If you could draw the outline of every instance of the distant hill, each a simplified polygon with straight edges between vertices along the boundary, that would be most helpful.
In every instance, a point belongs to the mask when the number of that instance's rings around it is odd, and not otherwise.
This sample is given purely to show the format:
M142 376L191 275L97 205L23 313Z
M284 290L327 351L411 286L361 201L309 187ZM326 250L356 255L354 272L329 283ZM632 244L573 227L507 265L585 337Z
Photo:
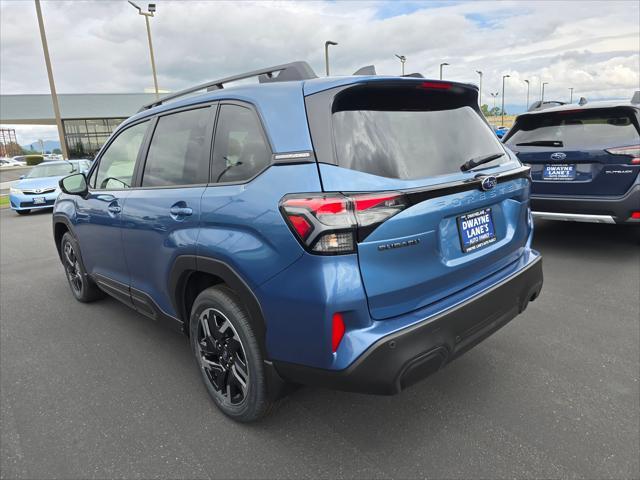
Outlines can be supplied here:
M60 149L60 142L53 140L47 140L43 142L45 152L50 152L54 149ZM41 144L38 142L34 142L30 144L23 144L22 147L26 149L30 149L36 151L41 151Z

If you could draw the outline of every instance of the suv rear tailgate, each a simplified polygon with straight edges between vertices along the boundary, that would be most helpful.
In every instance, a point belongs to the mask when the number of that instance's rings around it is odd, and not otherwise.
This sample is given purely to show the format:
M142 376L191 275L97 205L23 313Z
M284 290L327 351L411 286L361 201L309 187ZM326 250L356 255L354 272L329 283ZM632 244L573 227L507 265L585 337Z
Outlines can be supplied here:
M357 247L360 269L372 318L385 319L426 306L473 284L514 262L522 255L529 239L531 230L528 211L529 169L521 166L513 155L506 152L477 110L477 91L473 87L436 82L414 82L390 87L386 91L379 85L359 88L331 99L329 126L326 119L313 118L321 107L315 103L328 100L307 96L307 105L313 140L324 190L343 193L388 191L401 194L405 209L358 235ZM503 153L502 157L471 171L460 171L460 166L471 158L479 158L488 153ZM496 175L497 184L481 186L482 179ZM332 132L333 152L327 148L326 131ZM421 87L423 83L436 86L433 90ZM324 130L316 128L321 121L325 124ZM333 154L325 163L327 152Z

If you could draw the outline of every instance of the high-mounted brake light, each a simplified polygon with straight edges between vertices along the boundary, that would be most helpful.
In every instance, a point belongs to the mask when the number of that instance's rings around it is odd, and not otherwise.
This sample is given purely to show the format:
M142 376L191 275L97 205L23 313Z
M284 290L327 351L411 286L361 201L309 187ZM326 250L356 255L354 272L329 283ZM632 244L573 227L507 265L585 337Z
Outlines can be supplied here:
M305 248L313 253L322 254L340 254L355 253L359 228L366 228L367 233L407 207L405 195L395 192L382 192L378 193L345 195L341 194L324 194L292 195L284 197L280 204L280 209L287 222Z
M639 219L640 221L640 211L633 211L631 217L633 219Z
M444 90L448 90L452 87L450 83L442 82L422 82L417 88L428 89Z
M608 153L616 155L625 155L631 157L630 163L636 165L640 164L640 145L634 145L630 146L626 146L607 149L606 150Z

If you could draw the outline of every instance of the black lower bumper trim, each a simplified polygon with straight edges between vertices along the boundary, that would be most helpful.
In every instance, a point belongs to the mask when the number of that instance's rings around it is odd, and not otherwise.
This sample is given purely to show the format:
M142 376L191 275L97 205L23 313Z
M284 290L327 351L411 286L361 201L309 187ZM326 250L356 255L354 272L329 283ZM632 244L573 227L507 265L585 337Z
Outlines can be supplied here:
M622 223L630 220L632 212L640 210L640 183L637 183L624 195L617 197L556 196L531 195L530 203L532 211L590 215L604 215L611 216L616 223Z
M477 344L510 321L526 308L527 304L539 295L543 284L542 258L538 257L535 261L495 286L463 303L427 320L381 339L373 345L345 370L333 371L284 362L272 362L280 376L285 380L297 383L355 392L390 395L396 393L440 369L444 365Z

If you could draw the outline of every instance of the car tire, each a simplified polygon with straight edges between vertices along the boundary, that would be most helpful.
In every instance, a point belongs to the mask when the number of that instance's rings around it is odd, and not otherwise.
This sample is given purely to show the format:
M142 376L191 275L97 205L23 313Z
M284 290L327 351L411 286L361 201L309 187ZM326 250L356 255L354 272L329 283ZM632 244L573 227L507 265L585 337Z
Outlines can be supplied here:
M31 210L29 209L26 209L22 210L15 210L17 214L21 215L25 215L30 213Z
M257 336L251 326L247 312L235 292L225 286L213 286L200 293L193 304L190 321L190 337L193 352L207 390L217 407L226 415L239 422L249 422L257 420L267 414L275 404L268 396L263 356Z
M100 290L87 274L81 258L78 242L70 232L66 232L61 239L60 248L61 259L69 285L73 295L78 301L86 303L94 301L104 297L104 293Z

